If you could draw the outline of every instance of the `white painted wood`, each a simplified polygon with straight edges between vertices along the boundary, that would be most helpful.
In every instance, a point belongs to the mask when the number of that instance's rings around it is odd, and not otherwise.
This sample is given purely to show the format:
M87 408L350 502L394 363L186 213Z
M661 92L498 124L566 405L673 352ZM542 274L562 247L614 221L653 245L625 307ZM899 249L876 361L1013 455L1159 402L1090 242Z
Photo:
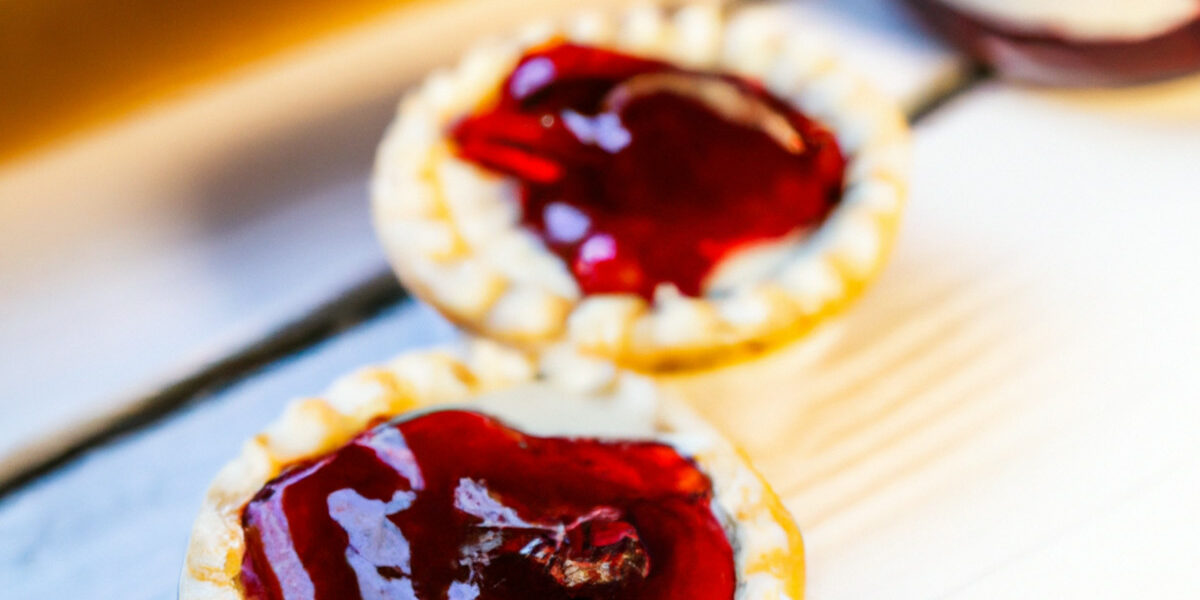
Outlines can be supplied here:
M402 86L432 66L450 60L481 31L501 31L535 15L557 14L581 5L548 0L457 0L418 5L355 31L250 68L223 83L143 113L103 131L0 172L0 424L0 480L96 430L124 412L138 409L131 400L259 338L383 267L368 222L365 183L374 148ZM886 0L773 4L760 9L832 42L885 89L912 104L946 83L959 64L949 53L925 42L891 11ZM623 4L626 0L588 0L590 6Z
M1200 590L1194 565L1200 529L1197 424L1200 282L1196 159L1200 156L1200 80L1111 92L1048 92L989 86L946 106L919 130L913 205L895 260L878 286L843 320L848 332L804 372L795 406L755 406L750 397L720 420L743 441L796 513L808 537L810 598L1194 597ZM0 503L0 577L7 597L163 598L171 596L188 528L203 487L243 439L275 415L288 398L321 389L337 374L418 343L450 338L454 332L423 308L401 308L156 426L101 449ZM39 384L26 404L46 404L120 366L118 359L93 372L85 367L117 351L78 327L20 334L27 340L85 340L100 352L60 355L64 382ZM5 258L6 273L37 273L57 246L37 240L40 220L4 214L23 227L5 231L40 252ZM135 212L110 203L79 212L77 229ZM77 251L124 257L120 235ZM314 199L295 207L296 223L324 215ZM259 226L248 238L291 231L285 218ZM221 286L184 278L185 299ZM123 303L111 300L102 316L132 321ZM38 353L38 344L5 346L5 358ZM148 232L130 243L140 250L159 247ZM251 261L258 248L228 251ZM141 309L151 322L159 300Z
M742 441L800 521L808 543L810 598L1195 598L1200 582L1194 559L1200 521L1195 502L1200 488L1200 316L1200 238L1195 235L1200 216L1200 77L1161 86L1117 91L1051 92L987 85L946 106L921 125L916 136L916 173L911 207L892 267L844 321L846 335L797 375L793 404L762 406L753 392L710 413Z
M411 304L391 310L372 322L284 362L198 406L182 412L150 430L116 442L77 461L0 503L0 582L5 600L31 600L47 598L86 598L124 600L173 598L192 519L212 475L239 450L243 441L277 416L290 399L316 393L326 388L333 379L362 365L382 361L406 348L446 342L457 335L453 328L425 307Z
M964 58L948 50L941 42L924 32L900 3L892 0L802 0L791 2L769 3L760 9L769 15L787 19L799 31L834 49L851 67L866 75L878 89L894 98L910 112L931 101L956 85L966 73L968 65Z
M1164 86L1109 92L1042 92L990 85L953 102L917 130L917 177L912 207L894 262L880 282L843 321L847 333L798 376L796 403L758 407L752 395L730 403L719 422L744 443L798 518L808 541L809 598L1189 598L1200 590L1195 560L1200 529L1200 443L1195 434L1200 418L1200 338L1197 221L1195 157L1200 156L1200 78ZM288 398L321 389L338 374L408 346L451 338L454 331L424 308L404 307L253 378L172 419L93 453L0 503L0 576L7 598L83 597L135 599L171 597L191 519L207 482L243 439L274 417Z

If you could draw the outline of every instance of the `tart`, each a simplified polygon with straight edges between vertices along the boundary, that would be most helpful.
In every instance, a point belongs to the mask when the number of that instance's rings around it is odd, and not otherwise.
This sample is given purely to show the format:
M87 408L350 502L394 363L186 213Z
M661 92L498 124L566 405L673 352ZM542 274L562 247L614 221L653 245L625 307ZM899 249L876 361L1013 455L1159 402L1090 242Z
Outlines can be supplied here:
M522 354L481 341L456 353L436 351L405 355L385 365L364 369L335 383L324 396L295 402L216 476L195 523L180 583L180 600L263 598L632 598L799 599L803 591L803 551L799 532L778 499L735 449L688 409L643 377L609 368L584 372L537 367Z
M906 0L926 21L953 43L1012 78L1043 84L1066 85L1107 85L1135 83L1165 78L1200 70L1200 0L1113 0L1102 2L1081 0Z
M688 372L750 358L792 342L848 305L876 275L889 251L907 193L908 127L897 108L806 38L750 13L723 14L713 7L690 6L671 13L645 7L614 18L589 13L564 23L534 26L513 39L485 43L466 55L456 67L436 73L403 100L378 152L372 190L375 228L403 284L461 326L483 336L532 350L561 349L647 373Z

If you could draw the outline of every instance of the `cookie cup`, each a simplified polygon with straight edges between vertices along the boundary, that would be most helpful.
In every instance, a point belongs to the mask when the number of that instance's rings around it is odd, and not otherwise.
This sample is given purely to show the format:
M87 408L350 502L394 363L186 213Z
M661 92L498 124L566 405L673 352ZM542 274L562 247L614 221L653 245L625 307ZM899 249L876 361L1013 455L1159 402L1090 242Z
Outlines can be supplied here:
M218 473L207 493L193 528L179 587L180 600L244 599L240 576L245 547L241 518L243 508L265 484L291 465L331 453L380 420L453 407L491 415L532 435L663 442L694 462L710 479L714 490L712 510L733 548L737 577L736 600L800 599L803 593L804 565L802 540L794 522L765 481L750 467L743 455L687 407L644 377L612 369L581 372L539 366L522 354L484 341L463 348L407 354L382 365L362 369L341 379L320 396L294 401L280 418L246 443L240 454Z
M900 110L800 31L790 31L760 14L737 10L725 14L711 6L691 6L672 12L647 7L616 16L585 14L564 22L538 24L511 38L485 43L466 55L458 65L436 73L404 99L377 155L372 191L375 227L402 284L459 325L481 336L539 353L569 352L649 374L690 374L769 359L846 309L877 275L891 249L907 195L908 129ZM459 158L447 132L458 120L489 105L524 51L560 40L671 61L690 69L735 74L754 81L833 131L847 160L843 196L828 218L816 229L739 250L714 267L700 297L685 296L667 284L659 287L650 301L633 294L583 294L564 262L521 225L518 183Z

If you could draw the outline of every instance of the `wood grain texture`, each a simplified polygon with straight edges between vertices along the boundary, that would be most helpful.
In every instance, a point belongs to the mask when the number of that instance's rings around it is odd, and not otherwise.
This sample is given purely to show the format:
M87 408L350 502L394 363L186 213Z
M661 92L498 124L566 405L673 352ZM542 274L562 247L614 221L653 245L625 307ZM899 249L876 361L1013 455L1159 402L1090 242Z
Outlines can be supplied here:
M1196 158L1200 153L1200 78L1149 88L1100 92L1033 91L992 84L966 94L924 121L917 131L914 194L894 263L862 302L843 319L841 336L798 370L788 389L755 389L751 378L738 398L706 406L708 414L746 447L796 515L809 544L811 598L1058 597L1192 597L1200 587L1200 576L1183 556L1193 556L1200 519L1190 505L1200 492L1200 404L1200 281Z
M365 364L382 361L406 349L451 341L458 333L431 310L419 305L406 304L380 316L377 320L283 362L152 429L109 444L0 502L0 577L6 599L65 598L107 598L124 600L173 598L190 526L205 489L216 471L240 450L242 442L276 417L291 399L320 392L339 376Z
M365 186L373 152L403 87L435 65L451 61L478 33L508 30L534 16L560 14L584 5L541 0L513 4L504 0L459 0L419 5L339 37L259 65L201 93L155 108L51 154L0 171L0 314L0 414L0 481L103 429L159 389L256 342L382 270L384 263L369 225ZM883 0L859 0L847 6L829 2L774 4L757 8L765 18L786 19L801 34L818 31L889 92L913 105L961 72L961 60L918 36ZM628 0L588 0L587 6L616 6Z
M841 321L842 332L797 373L791 402L759 404L755 393L731 399L712 415L744 445L792 509L807 537L811 600L847 598L1195 597L1200 579L1194 568L1200 494L1200 446L1195 435L1200 395L1197 259L1194 157L1200 154L1199 79L1148 89L1086 94L1038 92L991 84L950 104L917 129L917 170L912 208L893 263L877 286ZM69 467L0 502L0 577L8 597L166 598L172 595L189 525L207 482L243 439L274 417L288 398L321 389L341 372L408 347L452 337L455 333L426 308L399 307L373 322L262 373L161 425L98 449Z

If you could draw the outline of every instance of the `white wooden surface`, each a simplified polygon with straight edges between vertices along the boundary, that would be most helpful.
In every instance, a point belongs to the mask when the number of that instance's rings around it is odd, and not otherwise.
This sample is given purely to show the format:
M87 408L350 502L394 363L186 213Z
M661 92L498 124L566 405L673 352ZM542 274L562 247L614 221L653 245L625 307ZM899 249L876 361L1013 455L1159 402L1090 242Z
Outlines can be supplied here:
M1200 240L1194 232L1200 215L1200 78L1163 86L1114 92L1041 92L991 84L966 95L936 113L917 130L914 198L895 262L863 304L848 317L848 337L807 372L797 398L818 408L793 421L774 411L779 428L744 436L803 524L811 549L811 598L1037 597L1042 598L1200 598L1200 572L1196 568L1200 488L1200 280Z
M759 8L768 19L782 19L831 48L854 69L868 76L874 85L897 100L911 112L943 94L961 80L967 68L966 61L926 34L899 3L889 0L804 0L791 2L766 2Z
M1200 78L1159 87L1112 92L1045 92L988 84L944 107L917 130L917 170L912 208L893 262L880 282L845 319L847 334L802 373L795 406L742 407L725 414L720 423L740 438L799 519L808 543L809 598L1193 598L1200 594L1200 575L1195 568L1200 528L1199 370L1200 287L1195 278L1200 247L1193 224L1200 221L1195 160L1200 154ZM0 578L8 597L170 598L192 514L210 477L247 436L276 414L287 398L320 389L337 374L405 347L450 338L453 330L421 307L401 307L358 329L265 372L162 424L102 448L0 503Z
M756 458L799 520L808 540L809 598L1199 598L1200 412L1200 239L1195 234L1200 208L1200 77L1157 86L1105 92L1048 92L988 83L942 107L918 128L914 194L895 259L877 286L844 319L846 334L802 373L795 404L754 407L750 398L715 416ZM338 374L409 347L452 338L454 331L424 308L403 305L356 329L273 367L161 423L107 444L0 502L0 596L7 598L170 598L199 496L219 466L292 397L319 391ZM4 254L4 356L26 366L0 373L11 387L45 363L44 381L3 394L4 442L16 431L44 427L13 407L71 401L105 375L157 378L161 366L125 353L120 334L150 338L179 315L206 314L163 337L158 352L168 363L205 345L186 332L222 332L239 318L279 300L258 288L254 278L335 259L324 252L291 264L297 246L288 235L332 209L293 190L205 236L174 215L169 200L127 198L124 206L91 205L70 236L95 278L76 277L82 286L20 301L34 308L80 295L104 296L111 276L144 273L115 288L143 308L143 323L116 301L76 322L46 318L55 328L44 334L12 338L10 312L9 273L22 273L38 289L35 259ZM5 236L52 254L57 246L14 226ZM150 247L176 265L207 264L209 269L154 271ZM105 330L66 328L62 322L89 323L98 316L123 315ZM838 3L817 3L805 19L841 18ZM190 235L137 233L138 219ZM189 293L165 298L160 278L170 277ZM101 224L137 236L121 254L121 235L102 234ZM347 166L344 190L360 185L361 168ZM208 304L220 289L248 304ZM83 340L97 351L66 349L54 340ZM153 316L177 303L181 312L160 322ZM231 258L206 262L197 246ZM88 253L130 261L108 266ZM191 240L178 252L165 239ZM55 364L81 365L78 370L51 370ZM341 284L315 284L318 295ZM36 232L39 219L17 221ZM160 206L139 217L135 206ZM269 287L290 287L283 276Z
M371 323L281 363L191 409L180 412L158 426L117 441L88 455L0 502L0 596L8 600L29 600L53 598L143 600L174 598L190 525L209 479L241 446L242 442L278 414L291 398L322 391L334 378L361 365L378 362L406 348L430 345L452 339L456 332L427 308L408 305L389 311Z
M448 61L479 31L504 31L532 15L558 14L574 7L623 4L628 0L555 1L458 0L407 10L346 35L249 68L227 81L0 173L0 415L0 481L100 428L120 414L137 410L136 400L160 386L256 340L384 267L368 223L365 183L374 147L403 85L431 66ZM961 74L962 61L918 34L886 0L821 1L759 7L765 18L783 18L831 43L884 89L914 107Z

